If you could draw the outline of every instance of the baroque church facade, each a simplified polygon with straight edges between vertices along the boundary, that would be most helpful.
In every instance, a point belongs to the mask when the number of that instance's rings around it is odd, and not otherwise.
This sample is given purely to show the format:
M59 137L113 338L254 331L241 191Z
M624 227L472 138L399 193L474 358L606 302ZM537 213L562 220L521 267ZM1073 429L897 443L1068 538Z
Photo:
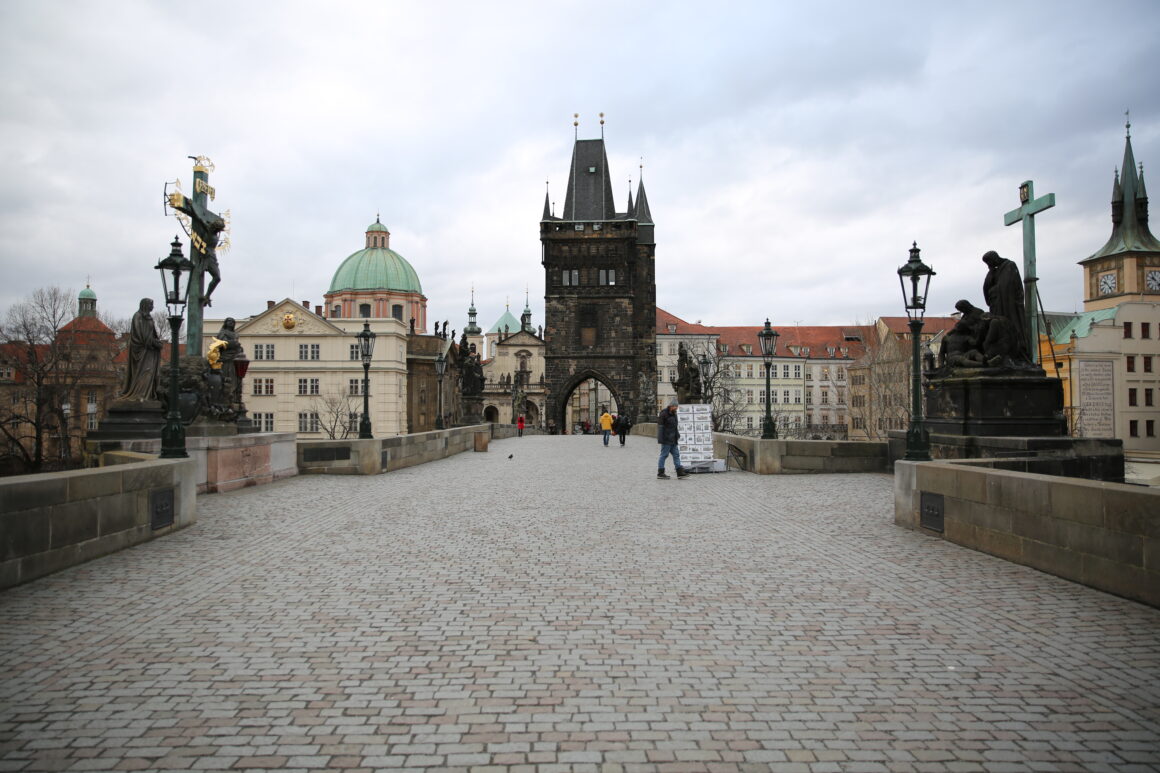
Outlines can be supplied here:
M373 434L379 437L433 429L439 404L438 388L446 390L443 403L451 419L459 402L450 395L455 378L436 379L434 363L438 355L450 356L451 341L426 334L427 302L418 275L408 261L390 247L390 231L378 219L365 230L365 246L341 261L320 304L288 299L267 302L267 310L237 321L236 329L250 363L244 382L246 406L257 431L296 432L301 439L356 437L363 408L364 371L355 336L367 326L376 336L369 374L369 406ZM206 350L224 320L206 320L204 331Z
M656 310L654 225L642 179L634 202L630 191L627 210L616 213L604 139L575 140L562 215L553 214L547 193L539 230L545 276L545 309L544 346L547 423L566 427L568 401L576 388L592 379L606 387L617 410L639 421L650 421L656 398L655 314Z

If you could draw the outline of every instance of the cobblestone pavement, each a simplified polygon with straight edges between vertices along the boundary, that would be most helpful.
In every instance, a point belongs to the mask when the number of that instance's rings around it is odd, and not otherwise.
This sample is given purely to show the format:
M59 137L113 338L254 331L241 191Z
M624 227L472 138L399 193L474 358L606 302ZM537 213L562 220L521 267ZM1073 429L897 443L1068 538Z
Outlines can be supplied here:
M0 770L442 769L485 770L1063 771L1156 770L1160 765L1160 612L892 525L892 480L888 475L758 476L735 472L656 481L656 444L641 436L605 449L597 437L528 437L494 442L488 454L469 454L377 477L306 477L199 500L200 523L178 534L0 593Z

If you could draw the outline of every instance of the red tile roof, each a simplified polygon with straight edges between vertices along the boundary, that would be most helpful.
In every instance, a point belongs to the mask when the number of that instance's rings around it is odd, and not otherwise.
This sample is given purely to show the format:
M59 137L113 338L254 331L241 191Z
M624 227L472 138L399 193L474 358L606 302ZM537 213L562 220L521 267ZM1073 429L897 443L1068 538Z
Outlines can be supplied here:
M778 334L776 354L781 357L790 356L809 357L813 359L856 359L864 354L864 342L873 335L873 326L808 326L792 325L781 327L773 325ZM657 334L670 334L668 327L671 323L677 325L675 334L701 334L716 335L718 344L728 345L727 356L750 356L761 357L760 346L757 336L764 326L708 326L689 323L657 307ZM749 346L748 353L742 346Z

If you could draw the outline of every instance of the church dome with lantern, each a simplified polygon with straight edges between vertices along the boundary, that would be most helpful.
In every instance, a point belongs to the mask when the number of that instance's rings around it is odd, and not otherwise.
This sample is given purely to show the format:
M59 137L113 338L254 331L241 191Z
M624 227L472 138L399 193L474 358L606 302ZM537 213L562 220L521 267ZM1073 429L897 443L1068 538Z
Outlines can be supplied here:
M414 318L417 332L425 332L426 302L418 275L408 261L390 247L390 231L376 216L376 221L367 227L365 247L347 257L334 273L326 298L326 316L333 318L394 318L404 323Z

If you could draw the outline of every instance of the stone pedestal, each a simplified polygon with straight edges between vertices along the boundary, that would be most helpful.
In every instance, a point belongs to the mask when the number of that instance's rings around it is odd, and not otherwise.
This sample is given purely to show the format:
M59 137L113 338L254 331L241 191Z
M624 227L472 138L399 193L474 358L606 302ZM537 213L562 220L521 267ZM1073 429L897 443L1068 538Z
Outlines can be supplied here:
M89 431L86 435L86 439L96 441L130 439L149 439L160 438L165 421L161 403L155 400L117 400L110 406L107 417L100 422L98 429Z
M485 423L483 416L483 401L482 396L470 396L464 395L462 399L464 414L458 423L458 426L468 426Z
M1004 437L1058 437L1067 435L1066 422L1063 416L1063 397L1061 381L1053 378L1029 376L979 375L975 376L931 379L926 390L926 427L931 435L946 435Z

